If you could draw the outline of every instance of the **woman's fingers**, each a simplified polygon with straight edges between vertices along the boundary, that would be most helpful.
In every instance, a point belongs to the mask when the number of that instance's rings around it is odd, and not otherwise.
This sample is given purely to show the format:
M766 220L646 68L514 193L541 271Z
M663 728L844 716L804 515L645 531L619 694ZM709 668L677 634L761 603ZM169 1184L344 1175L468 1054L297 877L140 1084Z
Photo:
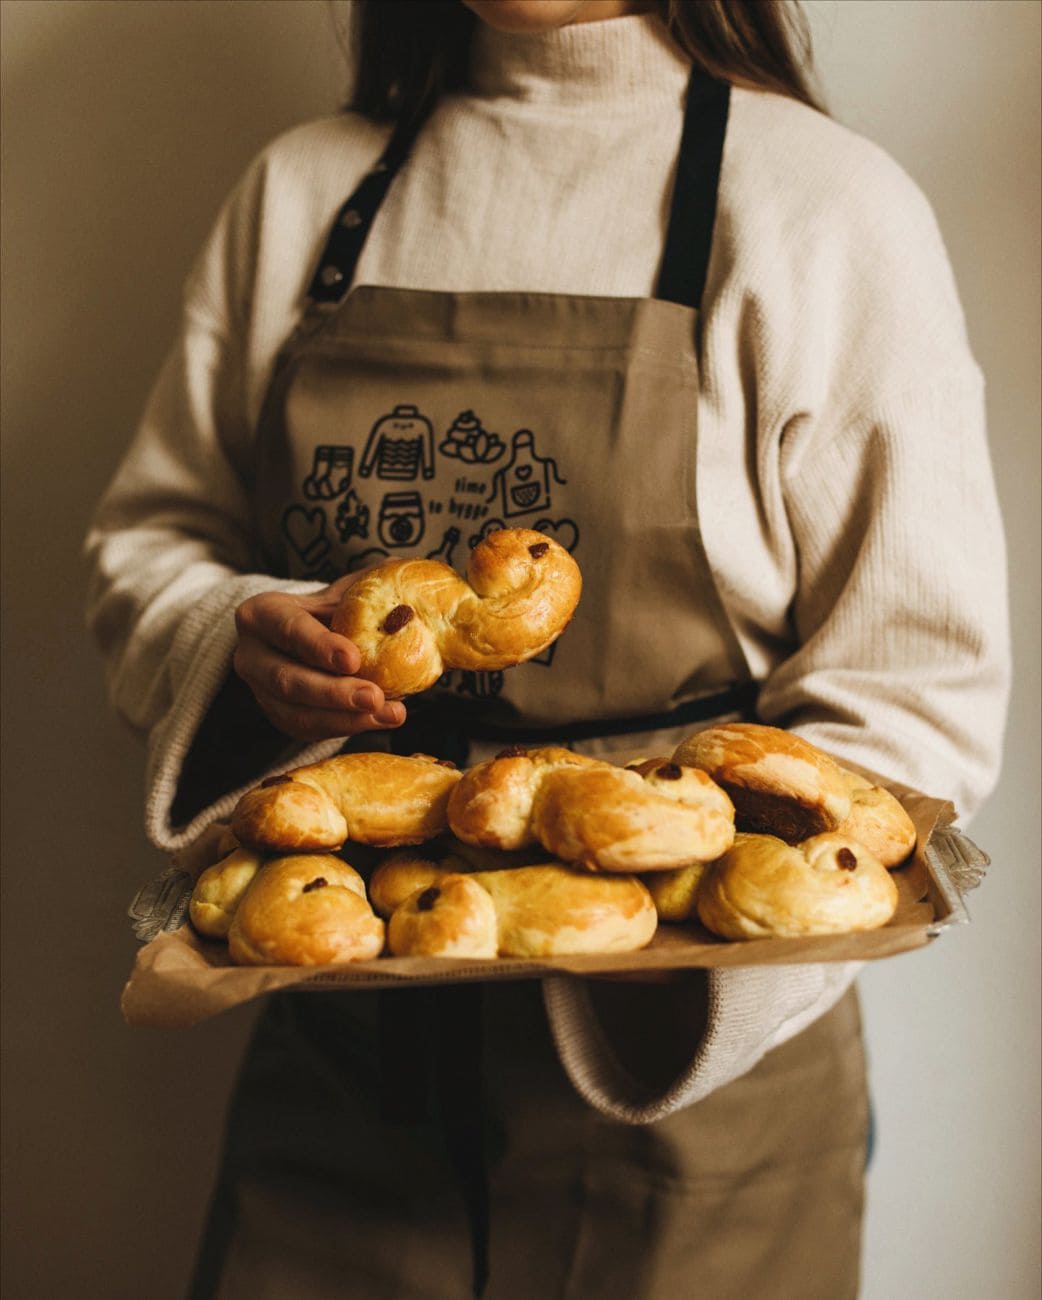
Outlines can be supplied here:
M251 636L241 636L233 658L234 669L254 692L279 701L285 705L339 711L378 712L385 707L385 698L381 689L374 683L347 675L333 674L316 669Z
M320 592L316 597L304 597L272 592L252 597L237 607L235 618L240 641L251 639L275 648L287 656L324 672L349 675L357 672L360 662L359 651L349 639L331 631L315 614L326 609Z

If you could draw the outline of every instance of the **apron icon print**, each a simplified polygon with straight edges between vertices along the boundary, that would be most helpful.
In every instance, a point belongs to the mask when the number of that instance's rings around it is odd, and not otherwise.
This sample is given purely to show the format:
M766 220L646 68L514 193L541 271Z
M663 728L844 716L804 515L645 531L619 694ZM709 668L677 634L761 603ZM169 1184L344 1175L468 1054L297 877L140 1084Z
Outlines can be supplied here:
M551 482L563 485L567 482L559 474L556 463L552 458L539 456L535 450L533 432L523 428L513 435L510 461L494 474L489 501L498 499L505 517L512 517L551 507Z
M340 495L350 488L354 455L354 448L350 446L319 445L315 448L312 469L303 482L304 496L312 500L321 499L328 500Z
M375 472L377 478L387 480L414 481L421 476L426 479L434 476L434 437L431 422L413 405L404 404L395 406L390 414L380 417L371 429L359 467L361 477L368 477Z
M465 410L456 416L438 449L443 455L468 464L492 464L505 453L505 445L497 435L484 429L479 418L470 410Z
M294 551L307 566L312 566L322 561L330 552L330 542L326 534L326 518L324 510L320 507L309 508L295 505L288 508L283 515L282 528L285 535Z

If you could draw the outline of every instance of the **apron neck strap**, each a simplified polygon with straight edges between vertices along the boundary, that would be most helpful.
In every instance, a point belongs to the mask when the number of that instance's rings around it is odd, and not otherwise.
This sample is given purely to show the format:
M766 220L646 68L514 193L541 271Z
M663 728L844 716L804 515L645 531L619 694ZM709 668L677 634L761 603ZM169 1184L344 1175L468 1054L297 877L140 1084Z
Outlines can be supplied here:
M731 86L694 69L690 76L668 228L655 297L695 309L700 306L708 268ZM345 298L373 220L399 169L407 160L427 114L420 112L397 124L381 156L340 209L307 292L309 299L318 304L334 304Z
M698 69L693 69L689 83L669 221L655 297L696 309L700 307L707 276L730 98L730 84L712 79Z
M388 143L378 160L338 212L316 271L307 290L308 297L315 303L327 304L339 302L346 294L352 283L356 266L374 218L396 175L408 158L416 138L427 116L427 112L419 112L396 124Z

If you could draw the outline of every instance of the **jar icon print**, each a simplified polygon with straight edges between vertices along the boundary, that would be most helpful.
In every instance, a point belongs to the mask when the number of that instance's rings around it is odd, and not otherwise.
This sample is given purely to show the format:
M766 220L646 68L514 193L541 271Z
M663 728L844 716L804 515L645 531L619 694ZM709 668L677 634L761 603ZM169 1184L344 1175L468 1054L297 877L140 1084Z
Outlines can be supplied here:
M394 548L416 545L422 539L425 529L425 518L421 496L416 492L388 493L382 500L377 527L378 535L385 546Z
M511 459L494 477L490 493L490 500L498 497L504 516L514 516L548 508L551 504L551 482L563 484L567 481L560 477L554 459L537 455L534 445L534 436L531 430L521 429L515 433L512 440Z

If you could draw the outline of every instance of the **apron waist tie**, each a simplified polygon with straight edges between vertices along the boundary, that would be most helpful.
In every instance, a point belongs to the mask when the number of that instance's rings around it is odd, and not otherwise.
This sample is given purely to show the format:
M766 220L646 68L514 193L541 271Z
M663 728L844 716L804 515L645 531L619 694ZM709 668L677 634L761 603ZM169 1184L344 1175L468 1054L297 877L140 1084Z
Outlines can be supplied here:
M436 695L415 697L409 704L409 743L423 739L427 752L452 759L461 765L466 762L466 739L484 741L502 741L504 745L516 743L542 744L657 731L716 719L733 714L754 718L761 683L751 680L734 683L722 691L686 702L667 712L617 718L599 718L578 722L563 722L559 725L534 727L491 721L480 716L461 699Z

